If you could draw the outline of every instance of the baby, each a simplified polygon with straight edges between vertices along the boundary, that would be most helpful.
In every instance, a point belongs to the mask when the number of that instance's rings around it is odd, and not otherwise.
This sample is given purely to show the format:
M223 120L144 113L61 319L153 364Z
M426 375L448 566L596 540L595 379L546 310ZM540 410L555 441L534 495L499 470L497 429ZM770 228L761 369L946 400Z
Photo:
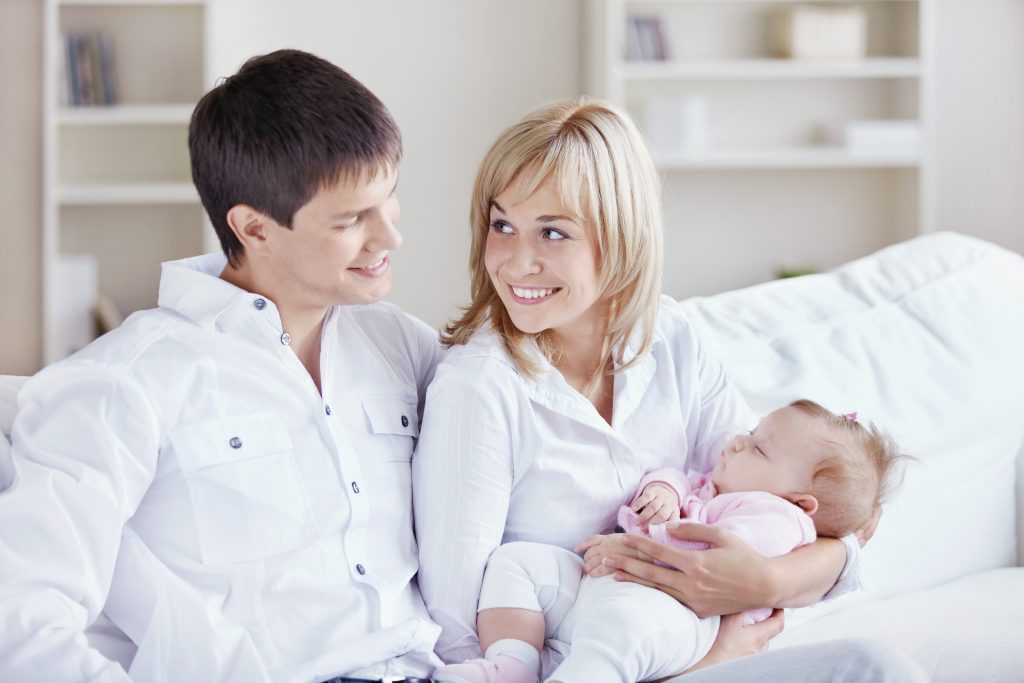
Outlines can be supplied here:
M895 463L903 458L893 441L873 426L860 425L855 414L835 415L812 401L799 400L764 417L753 432L736 437L724 450L711 472L688 479L678 470L662 470L646 475L632 504L619 510L619 524L626 532L649 533L653 539L685 549L703 550L707 545L678 540L666 531L665 523L680 519L725 527L766 557L779 556L820 536L840 537L866 526L897 481ZM490 557L481 591L478 627L485 658L442 667L434 672L433 680L450 683L537 682L541 671L541 655L546 639L573 644L547 680L568 683L586 680L586 661L575 661L603 651L619 656L648 656L654 652L672 652L668 661L643 661L644 681L679 673L703 659L717 634L718 618L699 619L689 609L653 588L616 582L602 562L607 555L633 553L621 543L622 533L590 537L576 549L585 553L582 561L567 551L540 544L512 543L501 546ZM572 640L572 627L586 619L589 607L613 599L620 600L623 620L608 624L605 643L587 643L585 653ZM629 617L639 615L669 625L675 647L630 650ZM747 612L747 622L765 619L771 608ZM621 600L623 589L634 593ZM553 587L545 577L557 577Z

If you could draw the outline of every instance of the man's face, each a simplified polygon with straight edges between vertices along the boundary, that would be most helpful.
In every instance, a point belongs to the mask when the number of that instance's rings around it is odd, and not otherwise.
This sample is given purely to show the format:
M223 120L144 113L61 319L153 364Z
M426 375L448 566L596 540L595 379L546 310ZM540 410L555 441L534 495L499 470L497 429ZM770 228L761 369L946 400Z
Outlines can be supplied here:
M265 263L271 267L275 288L286 293L289 301L300 307L325 308L333 305L364 304L380 301L391 289L389 252L401 245L402 237L395 227L401 211L396 194L397 169L390 169L367 181L343 180L333 187L322 188L294 214L291 230L271 221L268 229L269 249Z

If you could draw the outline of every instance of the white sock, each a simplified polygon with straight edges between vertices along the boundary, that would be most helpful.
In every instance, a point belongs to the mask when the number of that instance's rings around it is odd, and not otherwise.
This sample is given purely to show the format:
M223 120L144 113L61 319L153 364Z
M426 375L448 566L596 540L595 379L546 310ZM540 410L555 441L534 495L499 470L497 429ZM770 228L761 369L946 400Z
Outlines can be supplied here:
M490 659L499 655L507 655L519 661L532 670L539 672L540 668L540 653L530 644L521 640L510 638L506 638L497 641L490 645L485 653L485 658Z

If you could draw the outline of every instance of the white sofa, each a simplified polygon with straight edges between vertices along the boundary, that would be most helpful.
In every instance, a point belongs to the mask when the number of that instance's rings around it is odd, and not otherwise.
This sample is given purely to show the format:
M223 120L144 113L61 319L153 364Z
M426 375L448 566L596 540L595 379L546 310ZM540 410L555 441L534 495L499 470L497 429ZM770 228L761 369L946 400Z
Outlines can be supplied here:
M885 427L917 461L908 468L905 485L888 506L876 534L864 551L869 590L787 615L787 630L773 642L773 648L843 636L873 636L889 641L918 659L937 681L1024 681L1024 567L1019 556L1024 544L1024 258L982 241L948 233L925 236L887 249L826 274L795 278L683 303L702 336L712 345L754 407L763 412L801 396L815 399L836 410L852 411ZM20 378L0 378L0 427L8 434ZM0 487L11 474L0 438Z

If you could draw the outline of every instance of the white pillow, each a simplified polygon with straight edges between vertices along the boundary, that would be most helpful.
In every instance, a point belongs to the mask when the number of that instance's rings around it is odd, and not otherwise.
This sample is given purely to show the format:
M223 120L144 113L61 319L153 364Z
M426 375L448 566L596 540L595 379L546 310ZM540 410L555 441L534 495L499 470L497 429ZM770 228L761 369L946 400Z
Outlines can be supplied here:
M27 378L10 376L0 376L0 491L5 490L13 479L13 465L11 458L9 438L12 423L17 410L17 395Z
M899 244L825 274L775 282L682 303L701 337L714 349L755 410L765 412L802 396L840 412L858 411L861 419L875 421L894 436L904 450L920 459L908 468L905 486L887 506L877 533L864 551L865 573L874 597L931 586L972 572L1016 564L1016 463L1024 433L1024 257L985 242L952 233L938 233ZM863 595L833 602L865 599Z

